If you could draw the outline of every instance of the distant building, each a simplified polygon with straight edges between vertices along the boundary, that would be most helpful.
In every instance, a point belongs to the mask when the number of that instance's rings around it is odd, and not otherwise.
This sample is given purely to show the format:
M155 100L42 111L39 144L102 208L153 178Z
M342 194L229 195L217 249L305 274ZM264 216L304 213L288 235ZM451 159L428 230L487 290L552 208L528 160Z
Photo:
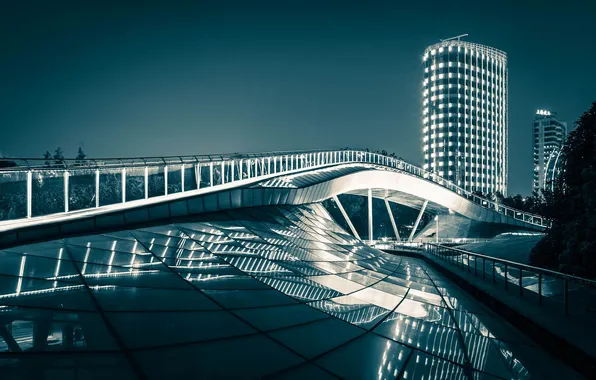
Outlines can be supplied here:
M532 190L537 191L548 186L552 189L552 182L558 173L561 161L559 160L561 149L566 140L567 134L567 123L559 120L556 113L546 110L537 110L533 124L533 181Z
M422 88L422 148L424 159L423 168L451 181L469 191L506 194L507 186L508 88L507 56L505 52L486 46L454 39L449 39L425 48L423 59L424 70Z

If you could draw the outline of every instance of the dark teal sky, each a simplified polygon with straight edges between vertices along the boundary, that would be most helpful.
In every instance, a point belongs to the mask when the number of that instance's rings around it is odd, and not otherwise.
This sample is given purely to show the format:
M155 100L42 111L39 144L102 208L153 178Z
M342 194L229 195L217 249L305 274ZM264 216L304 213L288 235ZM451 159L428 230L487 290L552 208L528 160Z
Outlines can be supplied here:
M537 107L558 111L561 118L572 122L596 100L596 2L570 0L557 5L542 1L469 2L338 1L283 0L277 1L204 1L142 5L137 1L127 5L122 2L37 2L4 0L0 8L0 155L40 157L44 150L62 146L68 156L75 156L79 142L90 156L142 156L349 147L385 149L415 163L420 163L420 107L421 55L426 46L453 35L470 33L469 41L490 45L508 52L509 65L510 192L529 193L531 185L531 124Z

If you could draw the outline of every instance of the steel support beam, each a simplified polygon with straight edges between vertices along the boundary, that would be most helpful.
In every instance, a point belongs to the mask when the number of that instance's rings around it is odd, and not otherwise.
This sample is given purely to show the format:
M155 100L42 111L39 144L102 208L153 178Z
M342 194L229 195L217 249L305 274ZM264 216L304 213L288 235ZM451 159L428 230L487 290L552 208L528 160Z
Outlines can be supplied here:
M374 239L373 238L373 220L372 199L372 189L369 188L368 191L368 228L369 242L372 243Z
M394 232L395 236L397 240L400 240L400 236L396 225L392 211L391 212L389 201L385 198L384 200L390 219Z
M343 216L352 232L354 236L358 239L360 239L360 237L358 233L352 223L345 210L339 200L337 196L333 196L333 198Z
M409 237L408 242L411 242L414 236L417 229L422 216L423 215L428 203L428 199L427 201L426 199L421 209L417 218L414 226L411 232Z
M8 347L10 352L22 352L22 350L14 338L9 330L4 324L0 323L0 335L4 340Z

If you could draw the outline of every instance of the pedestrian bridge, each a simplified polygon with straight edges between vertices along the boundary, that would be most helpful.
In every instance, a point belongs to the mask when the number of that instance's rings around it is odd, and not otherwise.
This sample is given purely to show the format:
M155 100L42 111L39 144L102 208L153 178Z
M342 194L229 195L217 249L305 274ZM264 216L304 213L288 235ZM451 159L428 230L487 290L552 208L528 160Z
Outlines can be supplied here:
M298 205L318 202L344 194L367 195L370 203L373 197L384 199L390 212L388 202L395 202L421 210L413 234L423 212L437 214L454 213L472 220L540 231L546 228L548 221L539 216L513 209L475 195L436 175L397 158L361 150L346 149L323 151L309 151L146 158L70 160L6 159L0 163L0 247L103 230L117 230L130 225L150 223L171 218L237 208L270 205ZM369 229L372 229L372 216L369 212Z

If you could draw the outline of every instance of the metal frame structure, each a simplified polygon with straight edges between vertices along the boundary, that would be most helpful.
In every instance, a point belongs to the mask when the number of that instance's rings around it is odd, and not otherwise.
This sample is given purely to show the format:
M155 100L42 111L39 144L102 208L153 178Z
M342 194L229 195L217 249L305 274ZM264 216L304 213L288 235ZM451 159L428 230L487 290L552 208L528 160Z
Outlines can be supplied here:
M352 163L365 163L405 173L437 184L481 206L521 221L543 227L549 226L549 221L541 216L510 208L478 196L432 173L397 158L362 150L347 149L343 150L327 150L214 155L138 158L117 158L74 160L14 159L0 159L0 201L7 205L14 198L18 210L0 222L0 226L7 223L52 215L68 214L84 209L100 209L104 206L159 197L167 198L179 193L210 187L215 191L218 187L245 180L254 181L324 167ZM84 177L94 177L94 181L87 181L88 193L94 195L84 207L71 207L77 192L73 188ZM63 198L63 205L54 209L35 212L34 192L41 201L46 197ZM102 195L109 185L108 176L115 182L119 176L120 187L117 199L105 199ZM149 183L154 175L163 176L163 191L158 194L151 194ZM46 190L37 183L63 177L62 185ZM134 199L129 187L142 181L142 196ZM4 190L10 182L16 190ZM188 169L194 174L194 182L189 176ZM179 179L172 174L179 171ZM133 175L140 169L142 175Z

